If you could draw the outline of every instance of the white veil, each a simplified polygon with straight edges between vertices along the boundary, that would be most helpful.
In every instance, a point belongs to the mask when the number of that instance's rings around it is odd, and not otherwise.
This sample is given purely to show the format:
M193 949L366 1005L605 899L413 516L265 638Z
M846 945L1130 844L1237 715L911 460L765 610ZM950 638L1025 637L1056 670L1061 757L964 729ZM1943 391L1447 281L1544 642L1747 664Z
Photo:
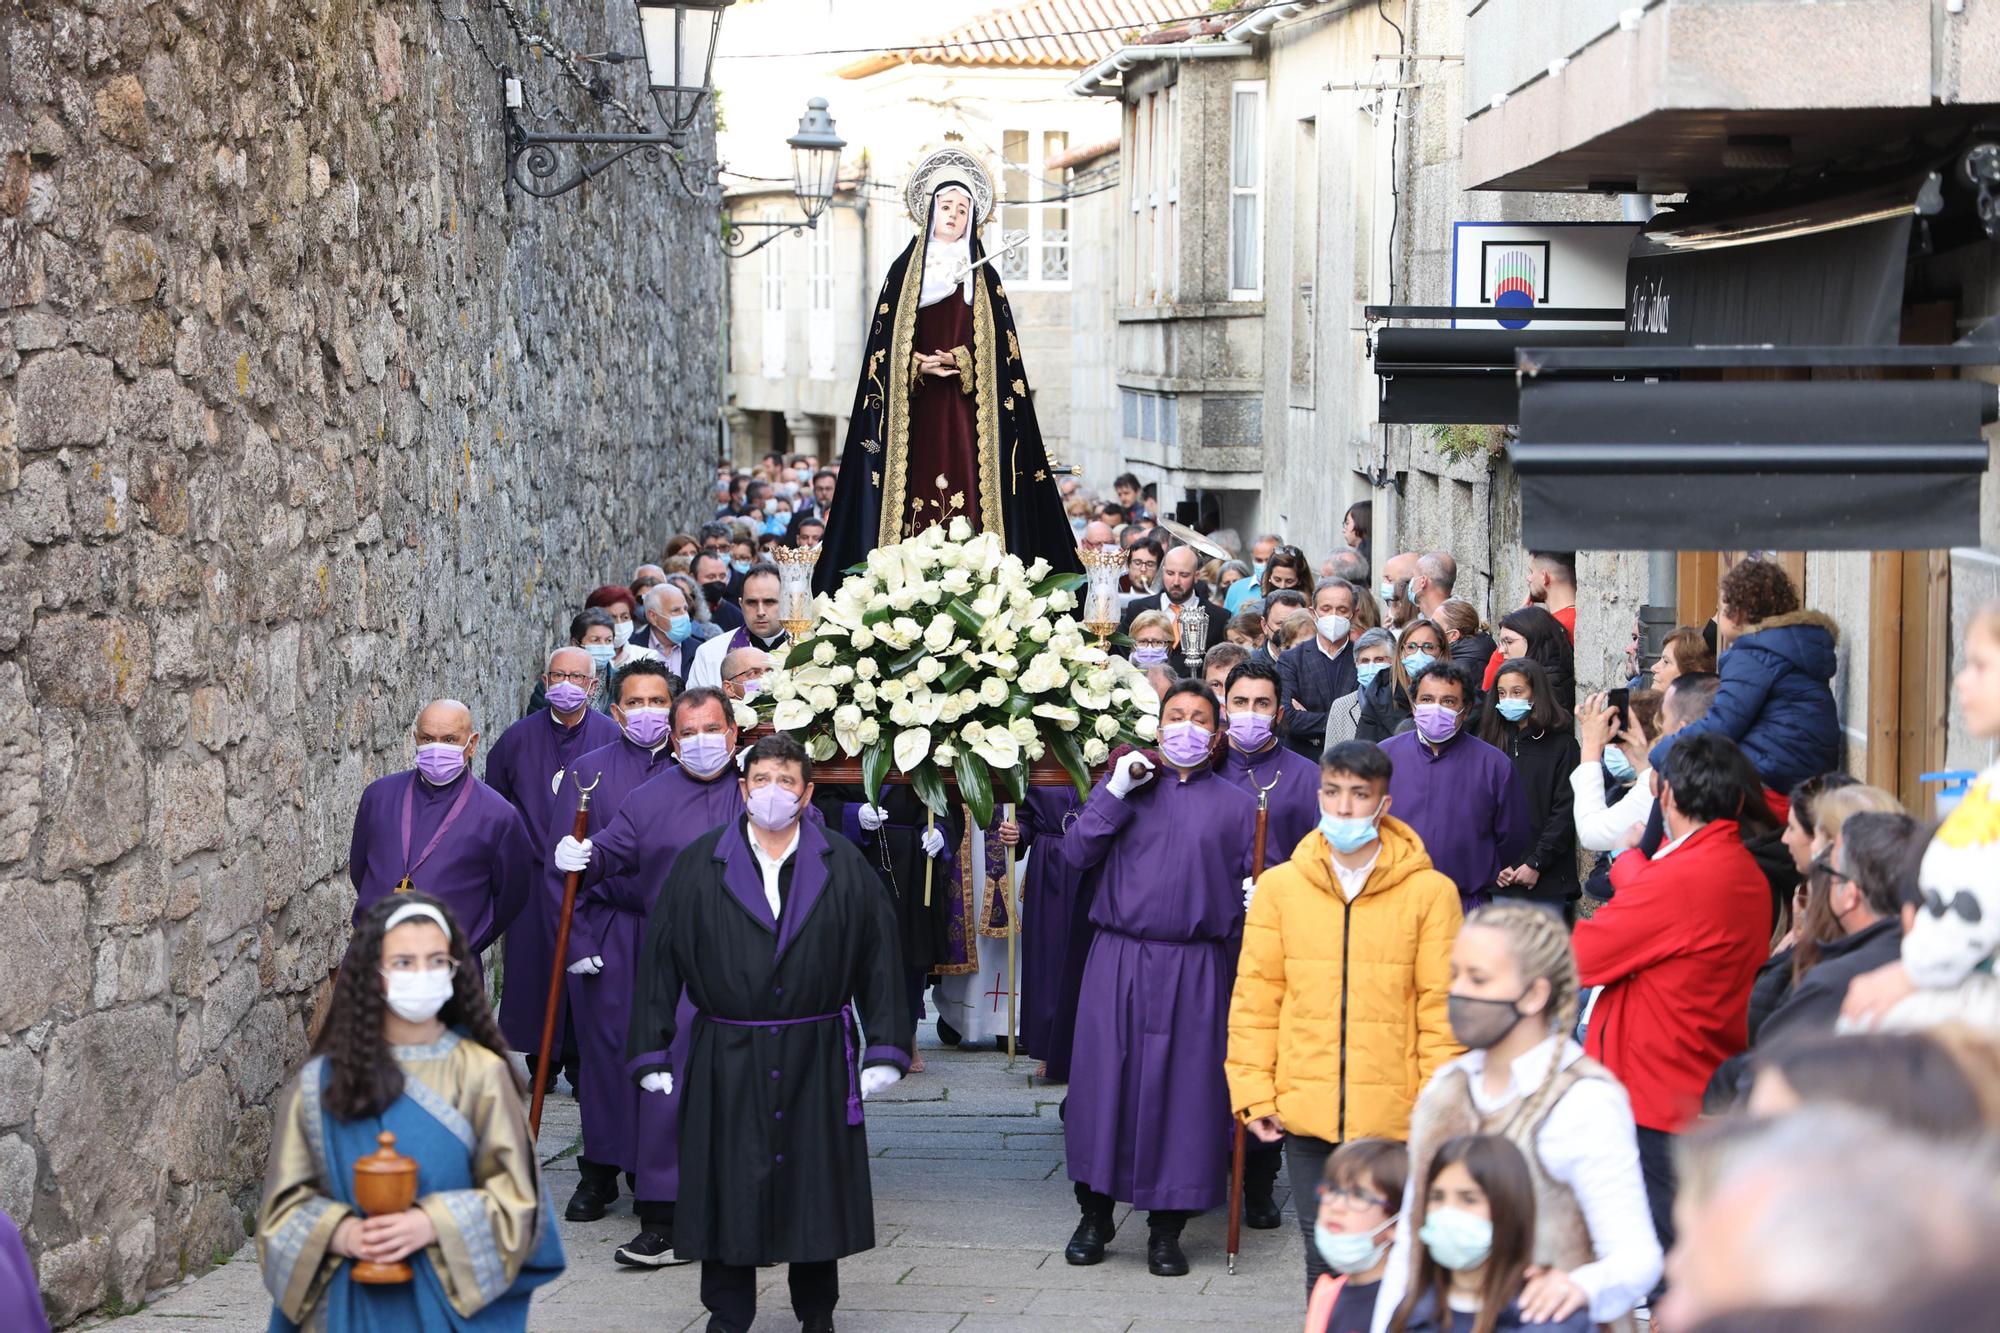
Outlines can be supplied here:
M969 305L972 301L971 238L974 225L972 194L966 187L955 182L947 182L935 192L930 224L933 230L926 243L924 268L919 299L919 307L927 307L945 299L957 288L962 288L963 298ZM941 241L935 236L936 202L947 192L957 192L967 201L968 214L965 232L955 241Z

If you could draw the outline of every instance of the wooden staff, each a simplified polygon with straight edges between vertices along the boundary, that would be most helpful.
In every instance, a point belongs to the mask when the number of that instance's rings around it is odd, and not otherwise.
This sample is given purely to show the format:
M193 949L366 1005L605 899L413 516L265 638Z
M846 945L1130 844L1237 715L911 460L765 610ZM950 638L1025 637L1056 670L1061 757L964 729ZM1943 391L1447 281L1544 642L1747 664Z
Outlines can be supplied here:
M1247 1132L1245 1123L1239 1115L1234 1120L1231 1173L1229 1190L1226 1259L1228 1273L1234 1276L1240 1245L1242 1196L1244 1184ZM1260 877L1265 865L1268 817L1268 796L1277 783L1275 777L1270 786L1259 786L1257 810L1254 827L1252 881Z
M925 847L924 851L925 879L924 904L927 909L931 906L934 865L934 859ZM926 832L934 830L936 825L935 812L926 808L927 817Z
M1008 1071L1013 1072L1017 1054L1016 1013L1018 976L1017 952L1019 900L1016 890L1016 847L1010 843L1004 845L1006 883L1004 893L1007 906L1008 1031L1007 1035ZM1011 823L1016 820L1017 810L1015 803L1009 801L1003 808L1003 819Z
M580 885L581 871L569 871L565 877L553 962L537 1059L534 1070L530 1114L531 1137L538 1137L559 1007L566 970L566 955L575 901ZM579 783L580 795L571 837L580 842L586 839L588 832L588 812L592 793L603 777L601 772L586 786Z

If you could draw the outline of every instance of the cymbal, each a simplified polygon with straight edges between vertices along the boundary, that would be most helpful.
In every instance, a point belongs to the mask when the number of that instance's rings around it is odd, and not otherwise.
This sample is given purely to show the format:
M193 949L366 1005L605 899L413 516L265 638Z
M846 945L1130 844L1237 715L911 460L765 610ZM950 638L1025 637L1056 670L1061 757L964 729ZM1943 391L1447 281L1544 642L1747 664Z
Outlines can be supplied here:
M1157 526L1206 557L1224 560L1234 559L1232 553L1192 528L1175 520L1162 517L1155 520Z

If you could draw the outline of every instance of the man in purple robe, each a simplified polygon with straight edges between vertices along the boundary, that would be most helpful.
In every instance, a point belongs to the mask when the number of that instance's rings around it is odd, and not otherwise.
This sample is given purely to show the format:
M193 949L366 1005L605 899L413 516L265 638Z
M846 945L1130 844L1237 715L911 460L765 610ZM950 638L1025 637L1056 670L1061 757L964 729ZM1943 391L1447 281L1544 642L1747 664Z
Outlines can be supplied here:
M520 814L504 797L470 774L469 764L479 739L469 708L454 699L436 699L421 711L414 726L415 768L378 779L364 790L356 815L348 871L357 893L355 923L377 901L391 893L417 890L444 901L466 934L474 955L498 939L528 902L540 860Z
M50 1328L39 1292L37 1277L15 1224L4 1211L0 1211L0 1327L15 1333L49 1333Z
M1103 867L1090 918L1098 929L1085 967L1077 1014L1074 1058L1064 1119L1067 1166L1084 1214L1064 1254L1069 1264L1097 1264L1114 1233L1113 1212L1116 1200L1149 1210L1148 1269L1168 1277L1189 1271L1179 1238L1188 1216L1224 1202L1232 1114L1223 1070L1228 1002L1251 862L1255 799L1214 775L1213 759L1221 740L1219 703L1203 682L1183 679L1168 690L1160 703L1160 768L1147 756L1119 754L1064 840L1066 854L1081 868Z
M1435 868L1455 883L1465 912L1490 900L1500 869L1519 864L1529 845L1531 813L1525 792L1508 754L1464 731L1462 721L1475 690L1470 673L1454 662L1431 662L1414 676L1410 685L1415 729L1379 743L1394 765L1389 791L1397 816L1418 834Z
M541 681L549 704L511 725L488 752L484 782L510 802L520 814L538 858L572 825L575 805L557 799L568 768L578 756L618 740L618 723L588 705L597 687L594 662L580 647L564 646L549 655ZM501 1029L511 1048L533 1055L540 1043L556 921L543 899L530 902L508 931L504 943L506 984L499 1015ZM565 1053L575 1050L566 1024L559 1024ZM574 1070L574 1058L564 1061Z

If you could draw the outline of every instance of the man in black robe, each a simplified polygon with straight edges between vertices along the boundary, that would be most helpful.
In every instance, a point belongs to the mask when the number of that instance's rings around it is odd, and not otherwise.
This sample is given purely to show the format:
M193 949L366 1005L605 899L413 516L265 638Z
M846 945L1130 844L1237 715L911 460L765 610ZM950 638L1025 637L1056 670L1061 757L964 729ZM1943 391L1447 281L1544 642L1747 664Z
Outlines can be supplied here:
M893 905L855 846L801 817L813 796L811 761L797 741L774 734L746 752L742 782L748 816L701 835L677 857L648 919L634 1001L627 1069L647 1091L669 1093L681 1079L680 1198L675 1219L676 1252L702 1261L701 1293L713 1333L742 1333L755 1318L757 1266L788 1262L793 1309L806 1330L832 1330L838 1259L873 1247L872 1199L861 1100L900 1079L910 1060ZM682 986L696 1014L684 1069L669 1059ZM870 1044L857 1052L855 1005Z

